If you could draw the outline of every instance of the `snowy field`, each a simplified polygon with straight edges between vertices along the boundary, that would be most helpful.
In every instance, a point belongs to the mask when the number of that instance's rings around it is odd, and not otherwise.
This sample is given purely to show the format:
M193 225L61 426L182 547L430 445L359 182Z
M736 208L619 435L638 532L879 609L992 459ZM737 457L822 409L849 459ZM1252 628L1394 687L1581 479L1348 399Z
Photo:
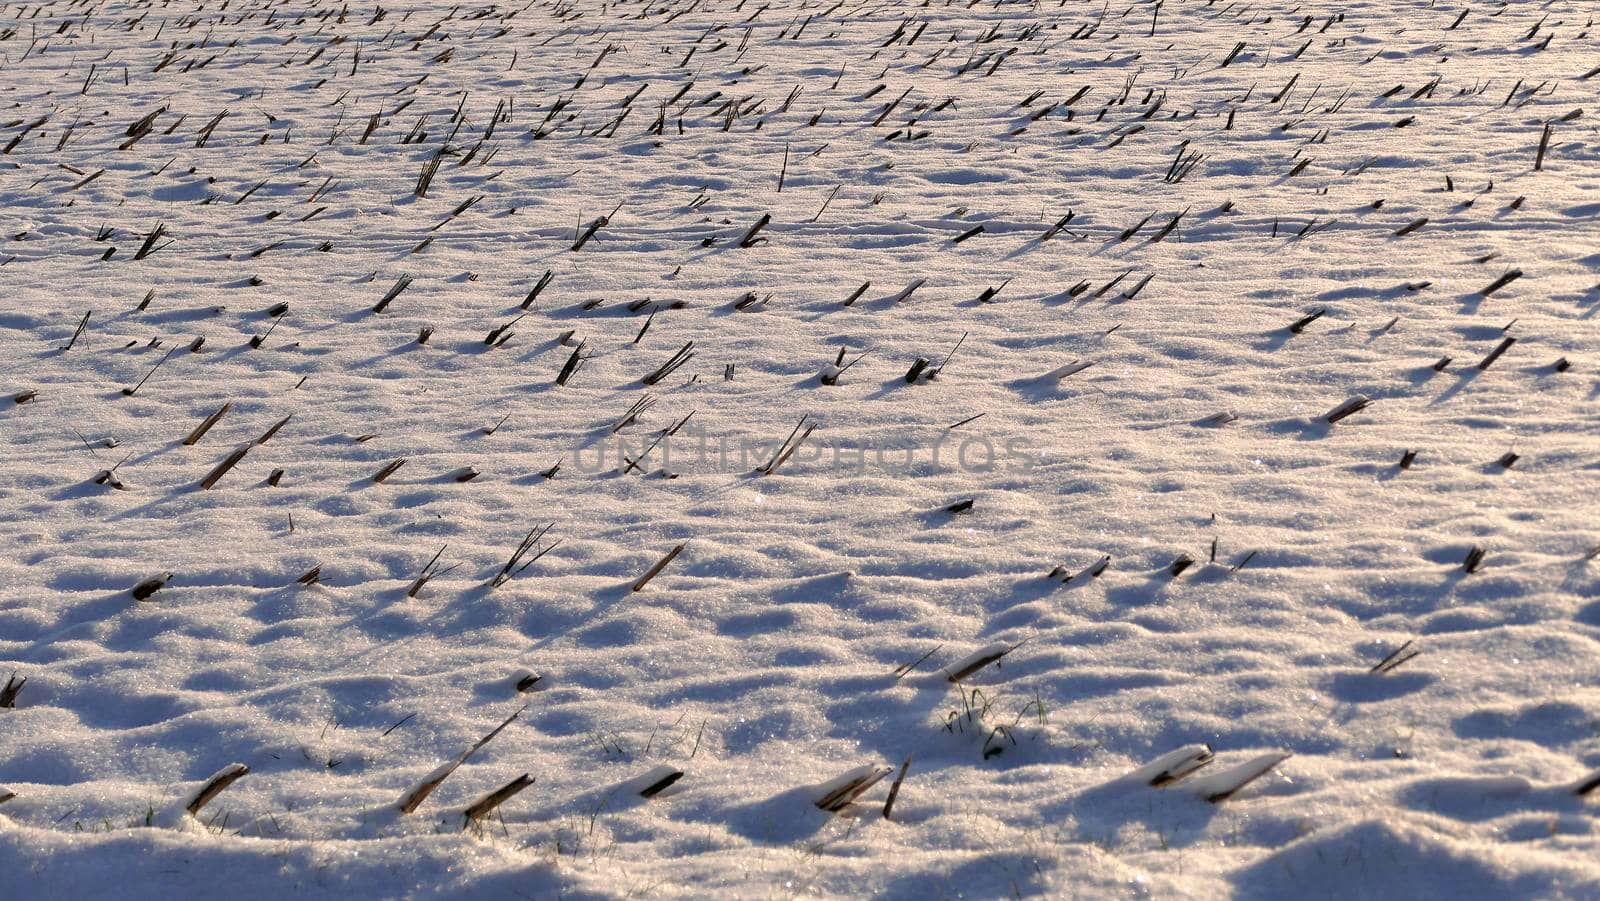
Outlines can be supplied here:
M60 0L0 8L0 897L1372 897L1600 897L1600 800L1585 797L1600 759L1600 33L1584 0L1017 2L682 0L510 4Z

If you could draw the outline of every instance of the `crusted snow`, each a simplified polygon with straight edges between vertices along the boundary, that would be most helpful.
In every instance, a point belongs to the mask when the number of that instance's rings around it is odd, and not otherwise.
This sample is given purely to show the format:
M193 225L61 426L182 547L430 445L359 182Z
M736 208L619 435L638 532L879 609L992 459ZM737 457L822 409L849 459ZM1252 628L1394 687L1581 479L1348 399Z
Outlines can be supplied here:
M683 0L492 5L109 1L0 5L0 675L27 679L0 725L1 897L450 897L1600 896L1595 807L1571 790L1600 763L1600 521L1598 33L1587 2L946 3ZM880 816L888 778L835 816L813 803L829 779L897 767L910 758L891 820ZM394 801L527 703L528 709L405 817ZM1126 776L1199 744L1216 752L1210 766L1161 789ZM1232 768L1288 754L1274 769L1216 805L1196 793ZM175 815L209 775L238 762L251 770L193 817ZM462 809L524 772L538 780L474 827ZM545 524L537 561L490 588L521 540ZM1383 674L1368 671L1408 639L1422 654ZM232 408L192 446L182 440L226 402ZM1016 646L955 685L944 674ZM249 450L206 491L199 483L238 448ZM1371 404L1331 425L1324 414L1358 396ZM444 149L426 197L414 195L420 171ZM637 793L674 770L685 775L654 799ZM638 591L629 588L680 543L684 549ZM171 573L144 601L132 588Z

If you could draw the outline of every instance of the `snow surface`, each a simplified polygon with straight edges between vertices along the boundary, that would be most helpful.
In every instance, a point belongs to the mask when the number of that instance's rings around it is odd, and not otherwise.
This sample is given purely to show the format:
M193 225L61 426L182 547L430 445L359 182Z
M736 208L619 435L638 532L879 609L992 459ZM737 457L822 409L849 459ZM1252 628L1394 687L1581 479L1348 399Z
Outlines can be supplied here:
M1597 817L1572 788L1600 763L1599 361L1600 39L1589 2L849 2L690 0L489 4L111 1L0 5L0 675L26 679L0 723L1 897L783 897L787 896L1600 897ZM1160 789L1128 775L1170 752L1200 760L1211 765ZM838 816L815 806L841 780L891 770ZM537 781L475 825L462 810L525 772ZM250 770L190 817L187 801L234 763ZM440 772L446 780L409 816L399 800ZM1409 639L1421 655L1382 674L1368 671ZM548 525L497 588L490 584L531 529ZM232 408L194 445L182 439L226 402ZM641 382L693 341L686 361L650 386ZM427 196L414 196L420 170L444 150ZM1332 425L1323 415L1360 396L1371 403ZM638 793L676 770L682 778L649 800ZM880 809L909 755L890 819ZM171 573L144 601L133 587Z

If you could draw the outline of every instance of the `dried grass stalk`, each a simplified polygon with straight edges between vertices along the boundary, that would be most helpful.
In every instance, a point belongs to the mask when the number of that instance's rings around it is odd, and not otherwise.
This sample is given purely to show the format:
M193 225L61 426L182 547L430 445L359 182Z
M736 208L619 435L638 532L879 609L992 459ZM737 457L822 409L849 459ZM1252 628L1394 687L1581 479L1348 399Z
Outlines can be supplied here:
M204 783L190 798L185 807L187 814L194 816L221 792L250 772L249 767L239 762L223 768Z

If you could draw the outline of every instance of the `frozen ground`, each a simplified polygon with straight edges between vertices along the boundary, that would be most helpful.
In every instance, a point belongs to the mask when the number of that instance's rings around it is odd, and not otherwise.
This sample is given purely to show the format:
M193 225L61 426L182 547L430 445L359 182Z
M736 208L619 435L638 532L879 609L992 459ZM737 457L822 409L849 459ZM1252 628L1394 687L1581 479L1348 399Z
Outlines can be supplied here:
M1599 37L1588 2L783 2L567 0L516 5L87 2L0 6L0 678L25 679L0 725L1 897L485 895L489 897L1600 896L1596 806L1571 789L1600 763L1600 376ZM892 774L836 816L816 807L840 774L913 758L888 819L881 812ZM1216 762L1163 789L1124 777L1167 752L1205 743ZM400 798L519 710L521 714L406 816ZM466 806L525 772L537 781L473 825ZM1278 753L1293 754L1224 801L1225 770ZM186 800L235 762L250 771L189 816ZM803 416L815 431L771 474L756 473ZM489 585L530 529L545 527L527 568ZM997 642L1011 653L950 683L961 659ZM692 358L650 387L640 382L692 340ZM1421 655L1384 674L1369 671L1408 640ZM1371 405L1331 425L1323 415L1359 394ZM637 593L629 588L678 544L684 549ZM638 792L670 770L685 775L653 799ZM194 444L182 440L227 402L232 407ZM822 384L841 347L860 362ZM905 381L920 356L938 376Z

